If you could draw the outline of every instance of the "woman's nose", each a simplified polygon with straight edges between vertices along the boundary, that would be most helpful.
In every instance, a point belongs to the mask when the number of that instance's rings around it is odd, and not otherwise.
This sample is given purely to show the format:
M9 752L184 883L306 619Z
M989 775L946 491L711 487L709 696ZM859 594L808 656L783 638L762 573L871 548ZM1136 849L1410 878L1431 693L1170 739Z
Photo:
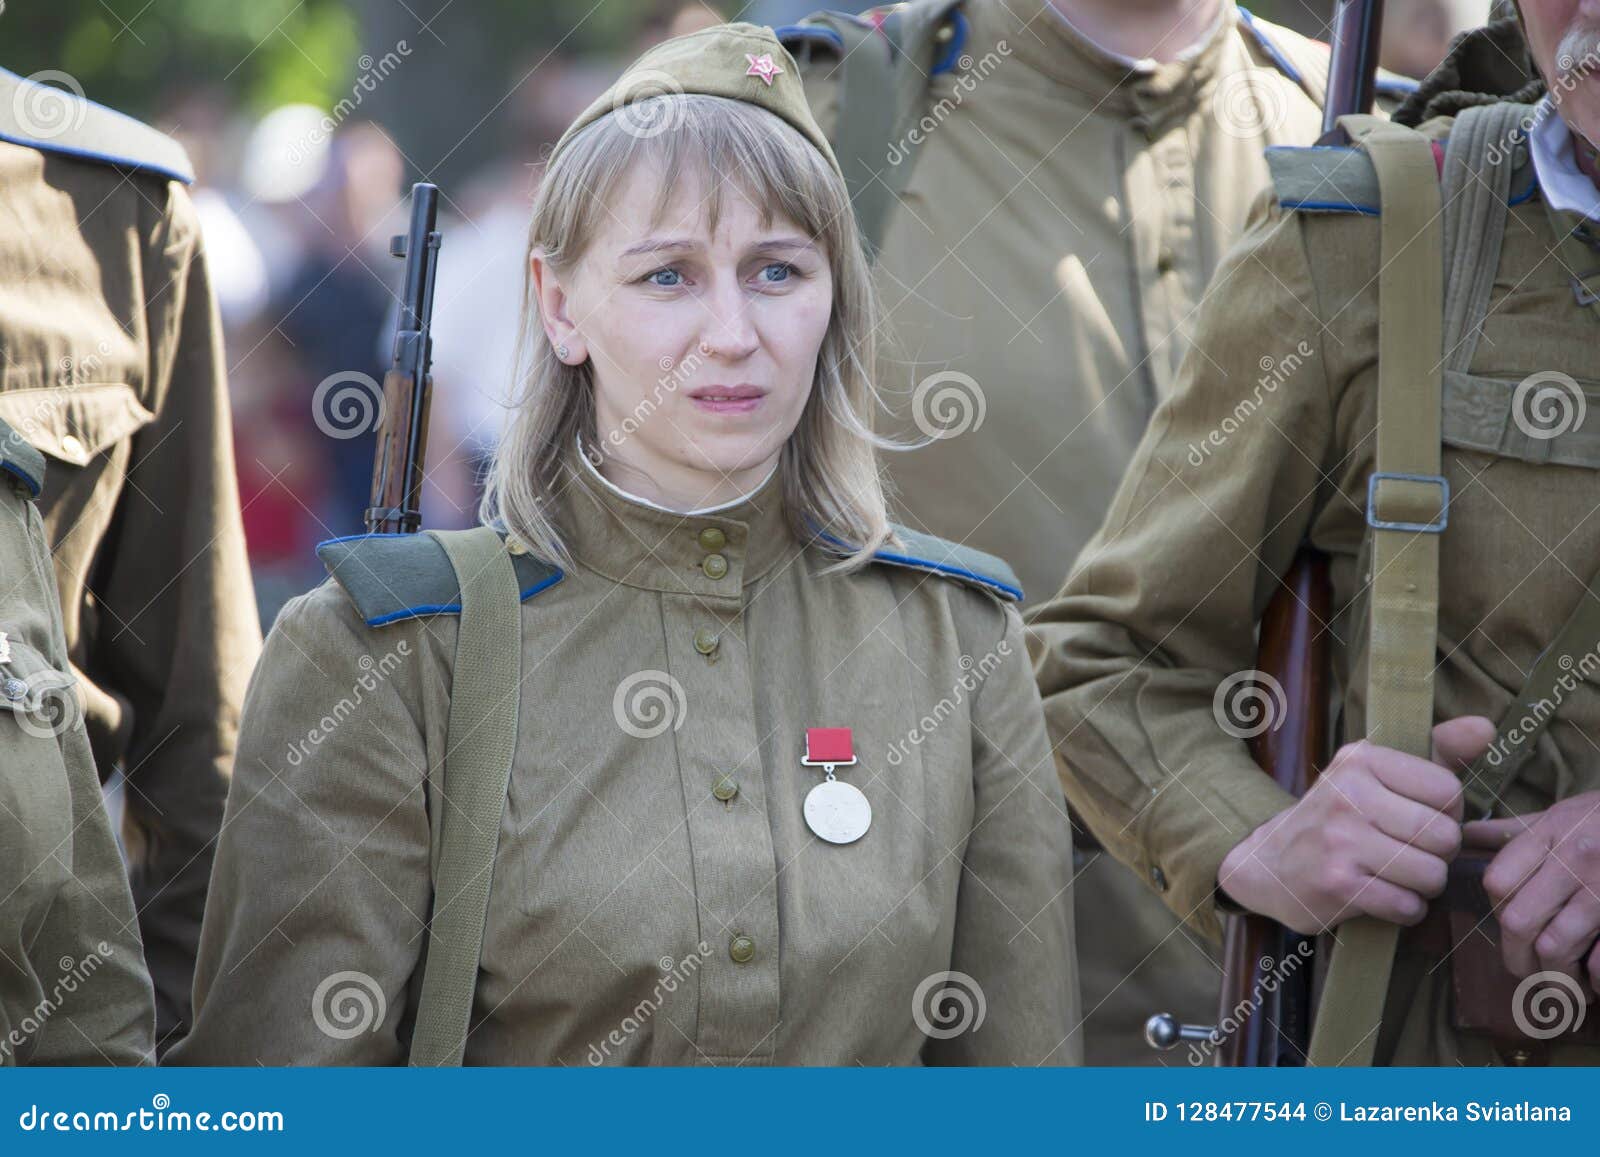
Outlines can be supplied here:
M699 351L702 356L732 360L745 357L754 352L759 344L759 338L745 302L741 300L728 302L724 307L714 309L705 326L699 344Z

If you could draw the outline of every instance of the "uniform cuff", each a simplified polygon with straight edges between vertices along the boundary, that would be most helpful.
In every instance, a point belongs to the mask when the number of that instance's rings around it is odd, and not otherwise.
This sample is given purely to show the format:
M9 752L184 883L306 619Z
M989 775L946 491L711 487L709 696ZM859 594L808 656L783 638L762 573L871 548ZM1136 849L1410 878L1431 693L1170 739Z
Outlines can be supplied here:
M1218 906L1218 873L1225 857L1252 831L1293 805L1297 800L1257 767L1232 765L1207 775L1194 768L1166 787L1148 807L1140 847L1161 852L1145 868L1145 877L1177 915L1214 941L1221 938L1221 913Z

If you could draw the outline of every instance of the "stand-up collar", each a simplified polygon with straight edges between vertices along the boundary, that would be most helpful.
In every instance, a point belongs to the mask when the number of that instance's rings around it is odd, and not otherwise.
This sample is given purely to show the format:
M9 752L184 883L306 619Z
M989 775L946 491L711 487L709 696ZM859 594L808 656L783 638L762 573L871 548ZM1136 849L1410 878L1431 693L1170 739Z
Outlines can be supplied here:
M576 561L610 579L631 586L667 593L739 598L745 585L795 557L804 549L790 531L782 503L781 471L776 472L752 493L736 503L705 514L676 513L646 504L609 487L578 462L567 469L567 482L559 500L561 530Z
M1104 114L1160 116L1164 112L1192 105L1217 74L1239 17L1234 0L1223 0L1217 23L1200 47L1184 59L1133 67L1079 33L1048 0L977 0L968 7L972 30L971 47L963 50L979 58L1004 40L1011 58L1051 80L1081 92L1095 109Z

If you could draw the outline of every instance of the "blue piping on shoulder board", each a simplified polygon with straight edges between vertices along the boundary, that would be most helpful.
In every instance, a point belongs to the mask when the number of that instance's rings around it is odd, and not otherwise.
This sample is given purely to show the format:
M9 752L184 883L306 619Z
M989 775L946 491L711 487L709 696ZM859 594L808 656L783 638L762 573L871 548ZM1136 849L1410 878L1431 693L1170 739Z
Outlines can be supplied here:
M423 617L436 614L459 614L463 610L460 602L450 604L424 605L402 609L365 620L367 627L379 627L408 618ZM564 572L558 569L551 575L530 587L519 592L519 601L523 601L559 582L565 577Z
M1253 13L1241 5L1236 8L1241 23L1252 38L1286 76L1297 84L1303 84L1303 79L1300 73L1256 23Z
M86 149L49 140L21 136L0 132L0 140L40 151L94 161L156 174L175 180L186 186L194 184L195 174L149 160ZM141 131L150 130L148 126L118 111L86 97L31 80L7 69L0 68L0 73L18 82L21 87L16 95L23 96L29 89L42 90L53 100L78 101L106 115L135 126Z
M792 50L791 45L807 43L825 44L837 51L843 51L843 38L833 29L820 25L795 24L778 27L773 30L776 37L785 48Z
M887 562L945 574L955 577L967 579L992 590L1003 593L1022 603L1025 597L1022 589L988 575L965 568L888 550L882 549L873 552L873 557ZM817 529L813 522L812 527L820 538L847 551L854 551L854 546L828 532Z

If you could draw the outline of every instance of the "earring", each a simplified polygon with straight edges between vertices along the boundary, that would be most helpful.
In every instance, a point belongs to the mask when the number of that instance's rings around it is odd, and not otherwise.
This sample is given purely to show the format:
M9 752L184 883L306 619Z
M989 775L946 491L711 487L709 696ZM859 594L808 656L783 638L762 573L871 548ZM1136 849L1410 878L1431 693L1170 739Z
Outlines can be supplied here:
M709 356L712 351L710 344L704 341L700 341L698 348L699 352L702 356Z
M562 344L557 347L556 351L558 358L565 362L571 354L567 345Z

